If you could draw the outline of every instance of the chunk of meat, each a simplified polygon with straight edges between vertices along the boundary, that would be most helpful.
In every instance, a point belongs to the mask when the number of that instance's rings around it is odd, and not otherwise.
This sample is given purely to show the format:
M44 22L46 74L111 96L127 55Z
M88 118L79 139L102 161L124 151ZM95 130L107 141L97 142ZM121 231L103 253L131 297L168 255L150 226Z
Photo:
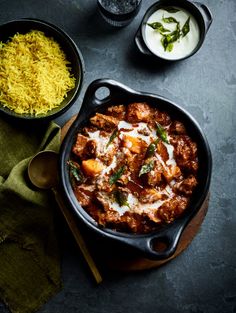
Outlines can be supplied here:
M96 115L90 118L90 123L102 129L113 129L118 125L119 121L120 120L112 116L108 116L100 113L96 113Z
M156 213L156 211L152 210L151 210L147 212L147 215L151 222L152 221L156 223L159 224L163 221L160 219Z
M162 176L164 173L164 168L162 163L157 159L153 157L154 158L152 158L154 162L154 166L153 170L152 170L146 174L146 181L149 186L153 186L154 187L159 184L162 180Z
M145 203L152 203L162 199L162 194L158 192L155 188L146 188L144 189L143 189L139 196L139 198L140 202Z
M99 129L95 126L91 125L84 127L81 131L82 134L88 136L89 133L91 132L92 133L98 130Z
M82 169L85 174L93 177L99 174L100 174L104 167L102 163L98 160L93 159L89 159L87 160L83 160L82 163Z
M117 148L113 146L113 147L110 146L108 150L107 148L106 154L103 154L99 155L99 159L107 166L110 166L112 162L115 162L115 156L117 152Z
M170 116L166 113L158 110L156 108L155 112L154 110L153 121L155 121L162 125L162 126L166 126L170 124L171 122Z
M109 181L110 176L108 175L104 175L100 177L99 177L97 181L96 179L96 188L98 191L107 192L105 193L110 193L114 190L115 186L114 184L111 185Z
M96 157L96 155L97 145L95 140L89 140L86 145L82 155L83 159L86 159Z
M128 150L124 152L125 156L125 158L126 164L131 173L136 176L136 173L138 176L139 170L143 161L143 155L142 153L138 154L135 154L131 152L131 151L127 149Z
M147 127L143 127L145 128L140 129L139 128L137 132L142 135L146 136L150 136L151 134L151 130Z
M173 143L174 149L174 154L178 165L181 169L190 170L195 172L196 171L198 167L197 162L197 147L196 143L191 140L189 136L185 135L172 135L170 141L172 145Z
M163 161L167 162L166 161L170 158L169 157L168 151L166 147L161 140L157 143L157 145L156 150L158 154L162 157Z
M176 165L170 165L166 167L163 174L165 178L168 183L175 178L176 178L180 177L182 173L181 172L180 168Z
M143 122L148 122L152 117L152 112L149 106L145 103L131 103L133 104L129 104L127 108L127 113L126 117L128 122L132 123Z
M186 129L183 123L178 121L173 121L175 122L171 123L169 130L170 134L186 134Z
M96 142L93 140L91 140L87 137L81 134L78 134L76 140L76 142L72 149L73 153L79 157L83 159L85 159L93 157L96 155Z
M104 225L105 223L107 228L108 227L112 225L114 230L119 224L120 222L121 224L119 213L115 211L111 210L108 211L104 214L101 215L101 219L105 220L104 221Z
M157 210L156 214L159 219L167 223L174 221L174 219L180 215L185 210L187 206L189 201L188 198L181 196L176 196L170 200L163 203L161 207Z
M123 105L115 105L117 106L112 106L107 109L107 114L119 119L120 120L124 119L126 114L126 107Z
M197 185L197 181L195 177L196 176L190 175L190 176L183 180L184 181L178 182L174 185L175 192L176 191L181 194L187 195L187 196L191 195L194 189Z
M74 190L74 193L77 199L80 203L82 207L87 207L91 204L92 200L92 196L91 196L88 194L82 189L78 186L76 186Z
M196 173L198 169L199 166L198 165L197 159L193 161L189 161L186 166L187 169L191 172L192 172Z
M86 145L89 140L89 138L84 136L80 134L78 134L76 140L76 141L72 149L73 153L78 156L81 157L82 157L83 153L84 150Z
M130 177L130 171L126 170L125 172L117 181L118 184L123 185L123 186L128 184Z
M110 206L109 201L109 199L106 193L102 192L96 192L96 197L98 201L102 206L104 210L105 211L109 210Z
M132 215L127 212L124 215L120 216L117 212L110 210L104 213L100 214L100 219L99 221L101 225L105 225L110 228L119 230L127 232L137 232L140 222L140 217L138 214L137 216L134 214Z
M125 231L137 233L142 226L142 220L143 222L141 215L133 213L133 214L129 212L125 212L125 213L120 219L121 224L120 225L123 229Z

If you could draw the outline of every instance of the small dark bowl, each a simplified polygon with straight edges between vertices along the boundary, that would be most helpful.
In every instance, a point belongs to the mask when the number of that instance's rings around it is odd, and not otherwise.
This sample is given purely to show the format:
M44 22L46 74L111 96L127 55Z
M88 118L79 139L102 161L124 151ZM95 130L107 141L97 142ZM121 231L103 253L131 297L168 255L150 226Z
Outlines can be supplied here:
M140 52L146 55L150 56L154 56L161 59L168 61L173 61L182 60L187 58L195 54L199 50L203 43L206 35L211 24L213 19L210 11L208 7L204 4L197 2L191 2L187 0L160 0L155 2L152 6L148 8L143 18L135 37L135 41L136 45ZM191 13L195 18L198 24L200 32L200 38L198 43L194 50L186 56L181 58L171 59L165 58L153 53L149 48L146 40L145 31L147 21L152 14L159 9L168 6L174 6L182 8Z
M210 149L206 138L198 124L189 113L173 102L159 95L136 91L122 84L110 79L100 79L91 83L86 92L80 112L74 123L70 128L62 144L60 153L59 172L62 191L66 204L75 212L82 224L92 234L93 242L98 242L102 240L102 246L108 245L114 249L114 246L122 247L145 257L152 259L168 259L176 250L179 239L183 231L186 226L201 208L208 195L210 183L212 166L212 161ZM100 227L97 223L81 206L75 196L71 185L67 163L70 158L72 147L75 141L78 130L82 128L89 122L89 118L97 112L103 112L108 107L121 103L126 105L133 102L146 102L152 106L168 113L173 118L183 122L186 127L188 133L198 145L199 156L199 168L198 179L199 183L192 196L190 205L181 216L172 223L167 225L163 225L159 230L146 234L130 234ZM96 93L99 89L104 87L109 89L109 95L101 100L97 98ZM157 251L156 246L159 242L167 244L163 251Z
M16 20L10 21L4 24L0 25L0 41L6 42L13 36L18 32L19 33L24 34L32 30L38 30L44 32L46 36L51 37L58 43L66 55L67 60L71 62L70 67L72 68L72 72L76 80L74 89L68 92L67 96L58 107L49 111L45 114L40 114L36 116L29 114L18 114L11 110L7 108L0 104L0 111L2 112L11 118L34 121L39 120L52 119L62 114L71 107L76 100L79 94L83 80L84 64L83 60L82 55L78 48L74 42L69 35L59 28L47 22L41 20L28 18L23 18Z

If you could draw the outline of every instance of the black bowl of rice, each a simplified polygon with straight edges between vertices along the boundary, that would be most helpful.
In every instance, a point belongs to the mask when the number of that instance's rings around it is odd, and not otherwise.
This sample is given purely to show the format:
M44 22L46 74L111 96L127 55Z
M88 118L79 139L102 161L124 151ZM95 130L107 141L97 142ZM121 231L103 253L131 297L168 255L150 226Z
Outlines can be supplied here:
M84 65L81 53L72 39L63 31L57 27L47 22L36 19L25 18L8 22L0 26L0 111L12 117L31 120L39 120L47 118L52 119L63 113L71 107L78 97L82 85Z

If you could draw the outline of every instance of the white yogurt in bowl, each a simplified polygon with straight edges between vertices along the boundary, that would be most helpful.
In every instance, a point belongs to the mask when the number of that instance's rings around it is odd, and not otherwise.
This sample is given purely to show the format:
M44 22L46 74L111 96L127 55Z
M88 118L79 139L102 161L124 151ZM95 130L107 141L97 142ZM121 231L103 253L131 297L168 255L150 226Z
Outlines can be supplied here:
M152 14L151 14L146 23L144 32L146 45L152 53L162 58L170 60L176 60L184 58L191 54L197 46L199 42L200 38L200 30L197 22L194 16L186 10L182 8L177 7L165 8L160 8Z

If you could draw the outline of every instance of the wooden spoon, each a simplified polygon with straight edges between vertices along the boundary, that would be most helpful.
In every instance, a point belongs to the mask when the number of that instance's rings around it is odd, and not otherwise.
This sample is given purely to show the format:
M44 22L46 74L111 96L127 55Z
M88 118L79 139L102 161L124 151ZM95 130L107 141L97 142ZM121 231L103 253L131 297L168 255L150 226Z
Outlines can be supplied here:
M89 252L87 247L74 219L73 215L70 211L64 204L60 194L57 189L58 183L57 165L58 159L58 155L56 152L48 150L49 151L42 151L37 154L33 157L29 163L28 168L28 174L29 178L33 185L41 189L51 189L55 196L55 198L68 225L82 253L90 268L97 283L101 283L102 278L98 270L96 265Z

